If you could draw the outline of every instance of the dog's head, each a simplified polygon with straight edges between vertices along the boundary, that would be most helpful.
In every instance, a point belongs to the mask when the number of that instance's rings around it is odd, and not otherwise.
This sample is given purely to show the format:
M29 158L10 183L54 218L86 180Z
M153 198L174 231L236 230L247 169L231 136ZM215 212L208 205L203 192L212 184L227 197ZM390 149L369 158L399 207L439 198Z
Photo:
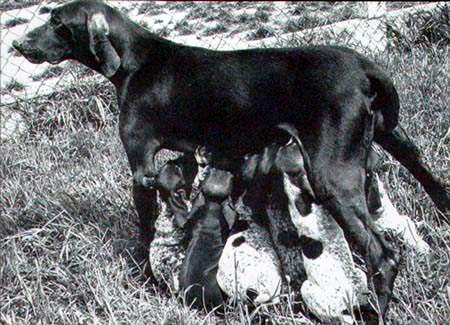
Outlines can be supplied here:
M56 7L51 11L49 20L43 25L32 30L21 38L14 41L12 45L17 50L31 62L37 64L45 62L56 64L67 59L74 59L109 77L114 76L121 64L121 59L112 43L111 26L120 13L112 8L99 1L78 0Z

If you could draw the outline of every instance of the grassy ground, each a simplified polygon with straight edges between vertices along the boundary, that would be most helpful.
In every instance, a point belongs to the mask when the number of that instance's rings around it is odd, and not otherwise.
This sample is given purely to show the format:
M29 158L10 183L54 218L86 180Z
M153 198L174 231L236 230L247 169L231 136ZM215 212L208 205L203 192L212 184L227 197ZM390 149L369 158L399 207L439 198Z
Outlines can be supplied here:
M0 201L0 324L103 324L214 324L219 323L240 324L261 323L264 319L275 324L301 324L302 318L293 312L294 306L288 302L250 314L242 305L230 310L224 319L189 310L173 296L160 294L146 283L132 257L132 252L137 243L136 213L131 200L130 174L117 131L118 112L113 90L109 84L79 84L63 92L27 103L17 103L16 109L25 112L28 130L22 137L2 143L0 165L1 192ZM420 260L405 252L400 273L395 284L396 301L391 304L387 320L393 324L446 324L450 318L450 227L438 221L440 216L422 189L403 167L385 154L381 170L391 198L398 209L422 224L420 231L432 248L431 257ZM450 180L450 84L448 80L450 48L449 44L422 48L413 47L404 52L393 53L375 58L392 76L402 99L401 123L424 154L424 159L439 176Z
M129 169L117 133L117 109L110 86L91 84L68 89L65 93L25 105L20 109L27 110L31 104L37 111L30 117L29 132L20 139L3 143L0 176L2 180L0 235L0 318L9 323L116 323L139 324L182 324L217 323L218 319L186 309L173 298L159 295L143 281L130 253L136 242L136 214L131 202ZM420 261L406 254L395 288L398 302L392 303L389 318L393 324L443 324L450 319L449 288L450 270L449 227L438 221L438 214L424 192L403 168L386 156L382 168L389 192L399 210L422 222L421 232L433 249L431 257ZM448 106L450 94L448 58L450 47L416 50L379 59L392 75L401 96L402 108L401 123L421 149L428 164L443 177L449 178L450 139ZM289 303L266 312L274 322L296 323L289 310ZM263 314L249 315L242 309L228 314L227 323L250 323L252 318Z

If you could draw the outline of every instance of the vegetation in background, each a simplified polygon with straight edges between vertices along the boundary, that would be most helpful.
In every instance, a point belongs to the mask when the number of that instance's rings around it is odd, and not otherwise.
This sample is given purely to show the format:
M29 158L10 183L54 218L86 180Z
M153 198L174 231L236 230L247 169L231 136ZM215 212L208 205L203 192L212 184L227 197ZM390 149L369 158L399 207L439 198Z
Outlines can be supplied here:
M179 35L186 35L193 34L194 32L193 26L190 24L188 20L184 19L185 20L180 21L175 24L174 29L175 30L179 32Z
M38 4L42 1L39 0L0 0L0 11L5 11L15 9L19 9L27 7Z
M224 32L228 31L228 29L224 24L219 22L220 23L218 23L211 27L208 27L204 30L203 35L205 36L209 36L220 33L224 33Z

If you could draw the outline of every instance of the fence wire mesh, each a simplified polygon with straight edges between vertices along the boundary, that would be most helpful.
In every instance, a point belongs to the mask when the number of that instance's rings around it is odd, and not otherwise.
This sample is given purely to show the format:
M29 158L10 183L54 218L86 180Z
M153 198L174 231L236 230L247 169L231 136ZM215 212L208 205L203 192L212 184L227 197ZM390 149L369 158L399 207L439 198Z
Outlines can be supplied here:
M429 43L449 45L450 41L450 21L449 4L445 2L348 2L326 1L234 2L106 1L152 32L179 43L219 50L231 50L262 47L287 47L318 44L328 44L348 46L375 59L392 51L403 51ZM4 0L0 2L1 16L1 124L2 138L6 138L15 133L23 122L24 116L17 107L19 103L41 96L48 96L73 85L85 82L101 82L104 78L73 61L56 65L44 64L36 65L27 61L11 47L13 41L47 20L51 9L64 1Z

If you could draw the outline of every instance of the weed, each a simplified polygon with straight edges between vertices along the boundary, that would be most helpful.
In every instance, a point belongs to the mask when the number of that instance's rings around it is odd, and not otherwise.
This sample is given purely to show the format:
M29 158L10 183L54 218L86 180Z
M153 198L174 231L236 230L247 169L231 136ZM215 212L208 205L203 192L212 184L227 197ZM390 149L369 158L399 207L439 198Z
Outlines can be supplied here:
M166 37L170 36L171 30L172 29L170 29L166 26L163 27L159 29L155 32L158 36L162 37Z
M16 17L14 18L9 20L3 25L7 28L11 28L18 25L26 23L30 22L28 21L30 20L20 17Z
M196 6L191 7L189 10L185 17L185 18L190 20L201 19L205 19L208 17L212 17L214 14L214 10L215 10L212 4L208 3L204 3L204 4Z
M212 27L208 27L203 31L203 35L206 36L210 36L216 34L223 33L228 31L228 29L225 25L221 23L217 23L216 25Z
M189 24L188 20L184 19L183 20L176 23L173 29L177 31L181 35L188 35L194 33L193 28L191 24Z
M6 93L14 91L21 91L25 89L25 85L24 85L16 80L15 79L11 79L5 86L3 90L1 91L4 93Z
M41 6L39 10L39 14L46 14L51 12L52 8L49 6L44 6L46 5L42 6Z
M268 10L263 7L259 7L255 13L255 18L259 21L265 23L269 21L270 13Z
M192 1L182 1L178 2L169 2L168 5L169 10L174 11L185 11L191 8L194 4L194 2Z
M250 33L247 37L248 40L255 40L270 37L275 35L275 33L274 31L271 27L267 26L259 26L256 31Z
M424 4L428 4L430 2L424 1L404 1L406 2L400 1L390 1L386 2L387 9L394 10L408 8L415 6Z
M252 19L252 17L247 13L243 13L239 15L237 19L238 19L238 22L242 24L246 24L250 22Z
M295 32L301 30L309 29L321 26L326 24L321 19L316 16L309 16L305 15L296 19L290 19L287 21L285 26L283 27L283 31L288 32Z

